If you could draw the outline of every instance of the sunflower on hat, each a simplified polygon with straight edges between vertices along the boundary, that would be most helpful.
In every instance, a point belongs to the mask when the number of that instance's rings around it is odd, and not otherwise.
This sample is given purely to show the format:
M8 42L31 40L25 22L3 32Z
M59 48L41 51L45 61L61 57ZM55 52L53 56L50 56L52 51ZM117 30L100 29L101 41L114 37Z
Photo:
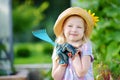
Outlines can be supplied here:
M91 13L91 10L88 10L88 13L92 16L95 27L97 24L96 23L100 20L98 18L100 17L96 16L95 17L95 13Z

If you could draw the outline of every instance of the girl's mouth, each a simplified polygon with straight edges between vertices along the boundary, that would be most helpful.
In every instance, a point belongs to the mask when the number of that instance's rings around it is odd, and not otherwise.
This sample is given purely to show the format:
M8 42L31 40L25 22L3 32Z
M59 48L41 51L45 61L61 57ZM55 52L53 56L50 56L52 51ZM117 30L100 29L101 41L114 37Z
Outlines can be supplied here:
M72 36L77 36L77 34L69 34Z

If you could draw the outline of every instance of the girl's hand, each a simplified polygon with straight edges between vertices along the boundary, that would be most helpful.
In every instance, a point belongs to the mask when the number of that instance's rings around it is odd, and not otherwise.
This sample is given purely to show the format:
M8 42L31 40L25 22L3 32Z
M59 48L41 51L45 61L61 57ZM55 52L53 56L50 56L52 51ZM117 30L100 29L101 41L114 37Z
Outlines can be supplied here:
M77 50L71 45L67 43L66 43L62 45L63 47L63 52L66 52L68 56L72 58L77 52Z
M76 56L80 56L81 55L81 51L79 50L77 50L77 51L73 57L72 58L73 61Z
M63 49L62 45L57 45L56 48L56 53L58 54L59 58L59 64L64 65L62 66L67 66L68 64L68 57L66 53L62 51L64 50Z

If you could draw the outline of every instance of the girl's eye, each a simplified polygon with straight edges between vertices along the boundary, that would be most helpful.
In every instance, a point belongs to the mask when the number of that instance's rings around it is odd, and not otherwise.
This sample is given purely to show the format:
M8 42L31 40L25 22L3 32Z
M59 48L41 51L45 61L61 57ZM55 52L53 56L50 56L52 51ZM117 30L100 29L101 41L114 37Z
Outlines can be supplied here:
M77 26L77 28L83 28L81 26Z
M68 25L68 27L72 27L72 25Z

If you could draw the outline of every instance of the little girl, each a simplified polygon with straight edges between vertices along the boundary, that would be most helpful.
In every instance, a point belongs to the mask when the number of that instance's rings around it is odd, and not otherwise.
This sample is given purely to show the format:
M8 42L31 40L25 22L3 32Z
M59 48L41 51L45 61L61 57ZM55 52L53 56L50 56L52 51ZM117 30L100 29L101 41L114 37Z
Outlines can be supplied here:
M98 20L97 17L94 16L90 14L90 13L83 9L78 7L71 7L62 12L59 16L54 26L54 32L57 38L56 41L56 45L54 48L53 54L52 57L53 64L52 71L52 76L54 80L94 80L94 78L92 68L92 64L94 59L92 53L92 47L91 43L89 39L93 27Z

